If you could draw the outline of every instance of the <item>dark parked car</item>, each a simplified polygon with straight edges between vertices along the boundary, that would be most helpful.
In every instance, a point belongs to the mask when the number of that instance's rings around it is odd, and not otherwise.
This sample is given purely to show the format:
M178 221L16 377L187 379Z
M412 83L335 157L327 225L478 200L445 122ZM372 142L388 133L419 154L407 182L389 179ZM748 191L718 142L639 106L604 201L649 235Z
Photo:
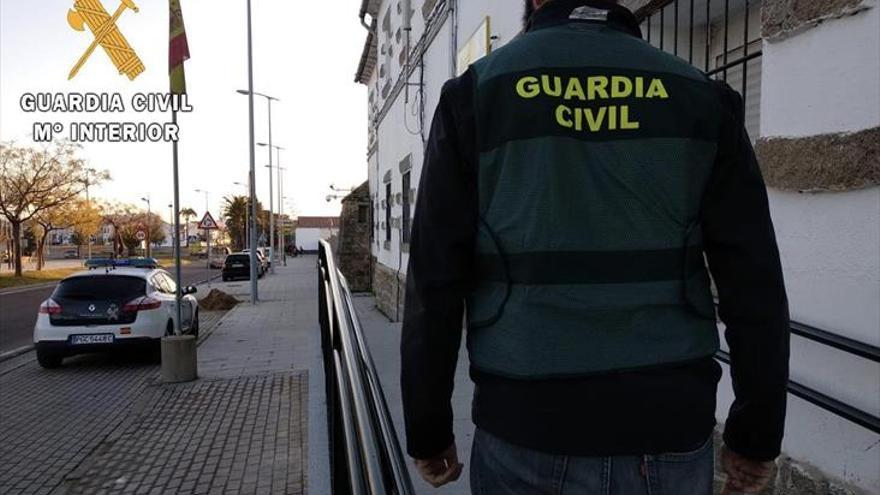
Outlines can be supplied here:
M222 280L226 281L238 279L250 279L250 255L245 253L236 253L226 256L222 270ZM262 275L262 269L259 269L258 277Z
M262 277L269 269L271 265L266 254L264 248L258 248L256 253L258 264L259 277ZM249 255L250 251L249 249L246 249L241 252L243 254Z

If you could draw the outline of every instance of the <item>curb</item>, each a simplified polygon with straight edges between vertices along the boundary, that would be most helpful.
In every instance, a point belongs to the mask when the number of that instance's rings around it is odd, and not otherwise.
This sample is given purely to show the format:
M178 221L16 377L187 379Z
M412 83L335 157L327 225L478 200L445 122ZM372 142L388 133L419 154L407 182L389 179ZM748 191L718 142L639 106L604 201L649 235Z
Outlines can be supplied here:
M196 285L194 286L203 285L215 281L223 276L218 274L207 279L196 282L190 285Z
M11 351L5 352L0 355L0 363L14 358L32 351L34 350L34 345L27 345Z
M229 315L235 311L239 307L237 306L225 312L216 322L206 333L200 334L199 338L197 342L197 347L199 347L222 325Z

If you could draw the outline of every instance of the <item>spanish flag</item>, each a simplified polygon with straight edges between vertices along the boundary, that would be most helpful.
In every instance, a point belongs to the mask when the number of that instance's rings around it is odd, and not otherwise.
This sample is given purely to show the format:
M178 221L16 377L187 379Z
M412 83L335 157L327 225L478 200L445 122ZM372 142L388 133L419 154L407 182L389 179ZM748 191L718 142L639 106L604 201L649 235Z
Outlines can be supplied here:
M176 94L182 94L186 93L186 86L184 68L184 62L190 58L183 17L180 4L180 0L169 0L170 12L170 33L169 56L170 91Z

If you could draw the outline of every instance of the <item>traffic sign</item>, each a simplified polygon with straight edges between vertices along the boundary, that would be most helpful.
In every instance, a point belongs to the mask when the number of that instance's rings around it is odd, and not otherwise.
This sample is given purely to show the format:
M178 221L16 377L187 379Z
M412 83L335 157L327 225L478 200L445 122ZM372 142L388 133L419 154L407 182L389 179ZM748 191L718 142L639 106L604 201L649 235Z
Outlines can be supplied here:
M143 230L138 230L136 233L136 238L138 241L142 241L146 240L146 232Z
M210 213L211 212L206 212L206 213L202 220L199 222L198 227L200 229L206 230L210 230L219 229L218 225Z

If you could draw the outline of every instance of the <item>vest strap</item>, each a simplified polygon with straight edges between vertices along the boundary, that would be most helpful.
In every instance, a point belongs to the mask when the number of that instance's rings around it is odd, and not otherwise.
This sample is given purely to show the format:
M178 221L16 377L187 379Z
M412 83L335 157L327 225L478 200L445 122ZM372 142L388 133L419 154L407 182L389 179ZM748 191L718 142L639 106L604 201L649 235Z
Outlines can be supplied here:
M489 281L531 285L572 284L605 284L665 281L686 279L704 269L703 245L691 245L686 248L628 251L573 251L531 252L506 255L509 276L505 269L505 258L496 254L479 254L476 261L480 279Z

